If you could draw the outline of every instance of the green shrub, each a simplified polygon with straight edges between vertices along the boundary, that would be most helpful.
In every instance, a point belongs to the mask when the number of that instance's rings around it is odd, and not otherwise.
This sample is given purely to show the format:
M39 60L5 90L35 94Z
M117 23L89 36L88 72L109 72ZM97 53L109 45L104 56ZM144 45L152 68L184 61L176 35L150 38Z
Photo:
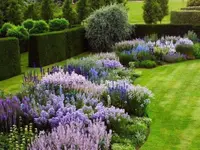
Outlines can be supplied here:
M155 47L154 50L153 55L155 56L156 60L160 60L158 61L162 60L163 56L164 55L168 53L169 52L169 48L165 48Z
M1 29L1 34L2 36L6 36L8 30L15 27L13 24L9 23L5 23L5 25L4 23Z
M35 21L31 19L26 19L28 20L25 20L22 24L28 31L33 28Z
M61 19L57 18L49 21L49 25L50 31L60 31L66 29L69 25L69 23L66 19L62 18Z
M152 55L154 54L152 54L148 51L141 51L137 53L137 58L139 61L148 60L155 60L155 56Z
M188 33L184 35L184 37L189 39L194 42L198 42L198 38L197 34L193 31L188 31Z
M114 143L112 146L112 150L135 150L135 148L131 145L127 145L118 143Z
M65 59L66 59L65 44L65 33L63 32L50 32L52 33L47 33L34 35L30 36L29 44L30 42L29 51L29 66L38 66L36 67L44 66L57 62L61 61Z
M129 66L129 62L131 62L135 60L133 55L129 55L124 53L119 53L118 56L121 64L125 66Z
M86 38L87 38L92 49L96 51L111 51L112 47L115 43L123 40L127 38L131 33L131 29L129 24L128 23L128 17L126 9L123 5L118 5L114 4L114 5L107 6L95 11L87 18L85 26L86 30Z
M200 0L188 0L187 2L187 6L200 6Z
M8 79L9 78L20 74L21 72L20 59L20 55L19 44L18 39L14 38L1 38L0 41L0 69L1 71L0 76L0 80Z
M40 21L35 21L33 28L30 30L30 34L35 34L44 33L49 31L49 27L47 23L43 20L38 20Z
M151 60L145 60L143 61L139 61L135 62L135 67L138 68L153 68L157 66L156 62Z
M85 40L85 31L83 27L77 27L75 28L71 28L73 29L66 30L65 35L66 50L66 54L67 58L75 56L82 53L86 51L85 45L86 47Z
M193 57L193 52L194 54L193 47L192 45L180 44L182 45L177 45L176 47L176 51L182 54L184 54L191 58Z
M27 29L22 26L16 26L16 27L9 29L6 35L6 36L11 37L15 37L19 39L20 40L28 40L29 38L29 34L27 30Z
M194 54L195 58L200 59L200 44L199 43L195 43L197 44L194 44L193 48L194 52Z
M191 11L187 10L189 11L172 11L171 14L171 24L182 24L186 25L184 24L199 25L200 23L200 11Z

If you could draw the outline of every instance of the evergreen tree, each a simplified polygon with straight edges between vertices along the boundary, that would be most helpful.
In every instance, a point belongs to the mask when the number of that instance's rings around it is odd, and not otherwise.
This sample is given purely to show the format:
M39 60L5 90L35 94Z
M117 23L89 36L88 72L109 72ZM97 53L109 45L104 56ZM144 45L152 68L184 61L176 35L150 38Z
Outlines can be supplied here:
M39 14L36 9L37 8L35 3L32 3L31 5L30 3L25 11L24 16L25 19L31 19L36 20L40 18L38 14Z
M79 22L83 21L86 17L88 17L90 9L89 11L89 7L88 0L79 0L77 4L77 8L78 18Z
M75 24L77 19L76 20L77 15L75 11L72 7L71 4L72 6L72 0L65 0L63 7L63 17L67 20L68 20L70 24Z
M159 14L157 13L161 12L161 9L159 3L155 0L144 0L143 13L143 18L145 22L145 23L149 24L156 23L158 20L158 16Z
M23 12L22 12L20 4L19 5L18 1L14 0L9 0L8 3L8 7L6 9L5 20L17 25L17 24L21 24L21 23L23 20Z
M53 18L53 6L52 8L53 1L51 0L43 0L42 3L41 11L41 15L42 19L46 20L47 21Z
M104 0L88 0L89 6L91 10L90 9L91 12L100 8L104 5Z
M4 18L3 13L0 9L0 27L3 25L4 21L3 22Z
M168 5L169 0L157 0L158 4L159 3L161 11L158 15L158 20L161 22L164 17L169 14L169 10Z

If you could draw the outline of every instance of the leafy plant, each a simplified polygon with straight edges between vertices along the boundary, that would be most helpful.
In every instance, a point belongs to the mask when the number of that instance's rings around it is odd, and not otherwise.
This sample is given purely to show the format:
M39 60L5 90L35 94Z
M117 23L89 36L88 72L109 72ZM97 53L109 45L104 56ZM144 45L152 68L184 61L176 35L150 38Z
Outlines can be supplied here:
M107 6L95 11L87 18L85 26L86 32L86 37L89 41L89 43L92 49L96 51L111 51L113 46L115 42L121 41L125 39L131 34L131 30L130 26L128 22L128 17L126 9L123 5L118 5L114 4L114 5Z
M1 34L2 36L6 36L8 30L15 27L16 26L10 23L4 23L1 29Z
M55 18L57 19L50 20L49 23L50 31L60 31L66 29L69 25L68 19L67 21L65 18L58 19L60 18Z
M11 37L15 37L19 39L20 40L25 40L29 39L29 35L28 31L25 27L21 26L19 26L9 29L6 35L6 36Z
M186 56L182 54L178 53L171 52L167 53L167 54L163 56L163 60L166 62L171 63L179 62L185 60L186 60Z
M135 62L135 67L138 68L153 68L157 66L156 62L151 60L145 60L143 61L139 61Z
M33 28L35 21L31 19L26 19L28 20L25 20L22 24L28 31Z
M186 38L187 38L196 43L197 41L198 43L198 38L197 34L193 31L188 31L188 33L183 36Z
M35 34L48 32L49 31L49 27L47 23L43 20L38 20L40 21L35 21L33 28L30 30L30 34Z
M194 54L195 58L200 59L200 44L198 43L197 43L193 46Z
M176 51L182 53L180 54L185 54L186 55L190 58L194 57L193 56L193 46L191 45L181 44L183 45L177 45L176 47Z

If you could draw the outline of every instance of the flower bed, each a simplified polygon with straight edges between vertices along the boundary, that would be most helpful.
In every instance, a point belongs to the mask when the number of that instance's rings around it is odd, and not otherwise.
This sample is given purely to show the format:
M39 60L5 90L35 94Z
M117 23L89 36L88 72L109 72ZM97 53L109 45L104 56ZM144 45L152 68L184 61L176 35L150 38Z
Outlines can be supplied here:
M7 100L0 100L0 118L1 132L0 139L9 136L2 144L0 141L0 146L9 149L16 147L20 149L40 150L49 149L95 150L99 149L104 150L124 148L128 147L132 149L140 147L146 141L148 134L151 120L147 117L146 109L153 95L147 88L130 84L137 77L134 72L126 68L120 63L118 58L115 53L101 53L78 59L74 59L67 62L66 66L61 67L57 66L46 70L41 69L41 76L31 72L24 76L23 90L12 98L7 97Z
M117 43L113 46L114 51L116 51L116 52L119 57L121 63L127 66L133 66L133 64L129 62L135 62L135 67L141 67L150 68L155 67L160 64L177 62L189 59L194 59L194 50L193 46L197 39L193 38L194 42L185 36L184 38L180 37L166 36L159 39L158 39L156 35L151 35L151 37L148 37L148 36L143 39L137 39L129 41L124 41ZM195 34L190 32L188 34Z

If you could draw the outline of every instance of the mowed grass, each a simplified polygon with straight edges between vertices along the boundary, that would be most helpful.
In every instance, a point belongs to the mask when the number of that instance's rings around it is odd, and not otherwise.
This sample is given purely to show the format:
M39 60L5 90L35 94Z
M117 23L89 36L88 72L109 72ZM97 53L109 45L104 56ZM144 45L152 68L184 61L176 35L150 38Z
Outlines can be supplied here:
M28 65L28 53L25 53L21 54L21 67L22 71L21 75L16 76L6 80L0 81L0 90L2 90L7 94L14 94L20 91L22 86L24 73L27 73L34 70L37 72L40 72L40 69L38 68L29 68ZM49 68L53 66L60 66L65 65L68 60L71 60L69 59L56 63L43 67L45 68L43 69L48 68ZM82 57L89 55L90 54L86 52L86 53L81 54L70 59Z
M129 1L127 4L128 9L129 9L128 13L129 17L129 22L132 24L144 24L143 15L143 11L142 6L143 8L143 2L139 1ZM187 2L187 0L169 0L169 11L178 10L181 8L186 6ZM170 23L170 15L166 16L163 20L162 23Z
M154 93L155 97L148 108L148 113L150 118L152 118L152 122L151 129L149 137L147 141L141 149L144 150L200 150L200 89L200 60L194 60L190 61L158 67L154 69L149 70L145 69L140 69L142 72L142 76L136 80L136 84L148 87Z

